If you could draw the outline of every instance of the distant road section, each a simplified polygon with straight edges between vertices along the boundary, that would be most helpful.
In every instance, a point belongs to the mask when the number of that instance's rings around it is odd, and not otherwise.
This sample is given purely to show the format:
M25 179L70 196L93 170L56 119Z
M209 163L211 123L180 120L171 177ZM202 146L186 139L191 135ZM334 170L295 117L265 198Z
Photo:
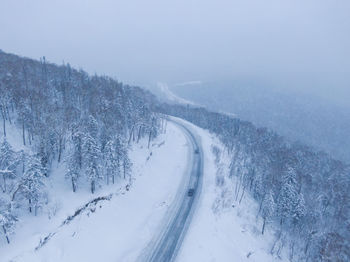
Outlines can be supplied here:
M188 169L184 175L188 177L186 185L179 188L177 194L176 200L173 204L173 209L166 221L162 230L157 238L147 247L146 255L139 259L139 261L150 262L166 262L175 261L176 257L188 228L192 219L192 216L201 193L203 170L203 153L200 141L197 140L195 135L183 124L175 120L170 120L182 129L188 141L189 149Z

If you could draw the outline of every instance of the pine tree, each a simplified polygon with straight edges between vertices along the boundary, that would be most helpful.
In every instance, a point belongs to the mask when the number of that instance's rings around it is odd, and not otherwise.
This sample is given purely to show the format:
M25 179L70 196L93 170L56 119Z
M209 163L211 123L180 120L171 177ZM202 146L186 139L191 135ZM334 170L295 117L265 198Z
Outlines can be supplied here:
M95 193L96 185L100 179L99 175L100 163L99 165L100 154L100 150L95 139L87 133L84 138L84 155L85 165L86 171L85 169L87 179L90 183L91 187L91 193Z
M29 212L33 212L32 211L34 207L35 215L37 212L37 208L40 207L45 196L44 191L45 183L44 185L45 174L45 170L42 166L40 160L34 156L30 156L28 160L27 168L20 182L20 191L23 195L28 201L29 205Z
M77 182L79 177L80 171L79 167L74 157L69 157L68 162L68 167L66 175L66 178L70 180L71 182L73 192L76 192L77 188Z
M90 134L93 138L97 139L98 131L98 124L95 118L91 115L89 115L88 120L86 126L86 132Z
M17 164L17 160L15 152L12 149L9 143L5 139L1 145L0 146L0 175L2 178L2 189L4 194L7 190L7 179L10 179L15 178L16 174L15 171Z
M82 150L83 144L83 136L81 132L77 131L72 134L72 147L71 151L66 160L68 169L66 174L66 178L70 180L71 182L73 192L76 192L77 188L77 183L80 175L80 171L82 168L83 148Z
M105 159L104 157L106 172L107 185L109 182L110 177L112 178L112 182L114 185L115 179L115 175L119 173L120 165L119 161L119 157L117 154L115 141L109 140L111 141L108 141L105 147L104 153Z
M306 211L305 204L305 203L303 195L300 193L299 195L298 193L297 199L294 206L292 214L293 224L295 226L298 224L305 215L305 209Z
M280 224L282 225L284 221L292 217L293 210L294 210L297 199L296 183L295 174L294 170L290 167L286 173L285 173L283 177L282 186L279 197L278 198L278 214L280 218Z

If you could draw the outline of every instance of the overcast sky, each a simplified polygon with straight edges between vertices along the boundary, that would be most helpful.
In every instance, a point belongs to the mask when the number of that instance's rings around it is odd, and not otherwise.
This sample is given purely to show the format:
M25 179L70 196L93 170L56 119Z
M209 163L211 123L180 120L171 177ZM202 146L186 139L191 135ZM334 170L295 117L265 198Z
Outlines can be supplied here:
M0 50L34 58L38 58L45 55L49 61L60 63L64 60L91 73L107 74L125 82L146 85L159 81L173 83L197 80L206 81L213 81L224 78L246 77L261 78L281 86L291 86L304 89L312 93L320 93L325 97L331 97L346 104L350 97L350 0L199 0L138 0L1 0L0 11Z

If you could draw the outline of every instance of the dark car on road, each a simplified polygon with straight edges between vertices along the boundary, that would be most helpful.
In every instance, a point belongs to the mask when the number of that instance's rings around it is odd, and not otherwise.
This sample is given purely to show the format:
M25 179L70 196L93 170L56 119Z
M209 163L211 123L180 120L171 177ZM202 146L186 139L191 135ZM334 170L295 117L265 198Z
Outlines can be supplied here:
M197 154L199 154L199 149L195 149L194 153Z
M191 189L189 189L187 194L190 198L191 197L194 195L194 190L192 187Z

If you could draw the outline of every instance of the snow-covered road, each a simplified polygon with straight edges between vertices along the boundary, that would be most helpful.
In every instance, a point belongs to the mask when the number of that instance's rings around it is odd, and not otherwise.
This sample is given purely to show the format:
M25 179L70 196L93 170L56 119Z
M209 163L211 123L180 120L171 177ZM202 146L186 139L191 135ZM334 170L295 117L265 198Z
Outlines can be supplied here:
M145 253L140 256L139 261L155 262L174 261L190 223L192 216L200 195L201 191L203 175L203 153L201 144L189 128L182 123L175 120L172 120L184 133L187 139L189 147L188 167L183 177L188 178L187 183L179 187L176 199L173 204L172 212L165 219L163 229L159 232L154 241L151 242Z

